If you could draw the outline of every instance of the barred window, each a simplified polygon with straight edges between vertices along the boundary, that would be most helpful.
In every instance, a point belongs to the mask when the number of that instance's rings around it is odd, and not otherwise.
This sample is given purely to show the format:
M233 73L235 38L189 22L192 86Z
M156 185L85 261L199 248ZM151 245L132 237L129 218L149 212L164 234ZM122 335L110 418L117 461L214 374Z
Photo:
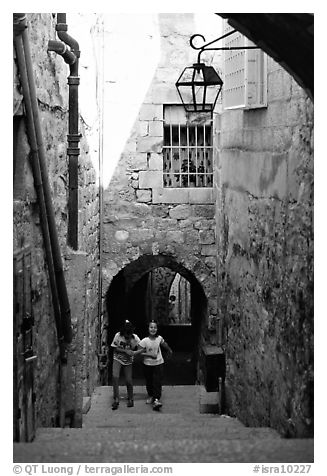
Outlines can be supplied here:
M164 130L163 153L163 177L164 187L180 188L197 187L213 187L213 157L212 134L212 113L187 113L182 106L176 106L170 105L164 107Z

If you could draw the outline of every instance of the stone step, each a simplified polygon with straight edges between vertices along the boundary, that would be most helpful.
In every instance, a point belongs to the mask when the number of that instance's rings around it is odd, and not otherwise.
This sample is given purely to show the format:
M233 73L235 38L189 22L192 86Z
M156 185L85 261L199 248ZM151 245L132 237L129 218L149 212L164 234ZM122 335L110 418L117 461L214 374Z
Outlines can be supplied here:
M89 434L83 439L71 439L68 445L67 439L52 441L37 441L33 443L26 443L14 444L14 462L35 463L50 462L73 463L155 463L241 463L267 463L271 462L286 463L309 463L313 461L313 440L287 440L275 438L237 439L212 440L206 439L182 439L156 440L152 439L139 441L115 441L103 439L96 428L94 437Z
M84 463L148 463L159 462L182 463L267 462L313 462L313 440L285 440L272 428L247 428L238 420L225 415L209 414L201 414L199 405L204 391L197 386L186 386L164 387L162 400L164 405L160 412L153 412L151 405L145 405L146 392L144 386L134 387L135 395L135 406L131 408L126 407L126 389L121 388L121 399L119 409L115 411L111 410L112 392L111 387L97 387L87 405L88 410L83 416L83 428L39 428L36 433L36 439L31 443L14 443L14 462L37 463L41 462Z
M240 428L244 426L239 420L227 416L223 416L208 414L178 414L170 413L163 409L157 412L153 411L152 407L149 406L146 410L146 413L140 413L138 409L127 409L130 411L117 410L112 412L111 408L106 412L93 413L93 414L84 419L83 427L86 428L96 426L107 426L111 425L116 426L118 425L123 427L129 425L137 426L141 425L146 426L153 425L160 421L160 425L168 425L173 424L183 426L217 426L217 421L221 425L234 426Z
M181 385L179 386L164 386L163 389L162 401L163 405L162 411L165 413L171 413L180 415L191 414L189 415L200 414L202 408L208 407L208 403L212 406L213 401L218 399L217 393L206 393L202 387L195 385ZM112 413L111 407L112 399L112 387L104 386L95 389L90 402L91 407L89 412L82 418L86 422L90 419L90 415ZM121 386L120 391L120 399L119 414L126 412L136 411L142 414L148 413L151 406L144 404L147 397L147 393L144 386L134 386L134 409L126 408L127 399L125 386Z
M120 421L112 422L100 422L93 427L78 429L71 428L63 429L59 428L53 429L39 429L37 432L37 441L61 441L66 440L68 445L71 440L78 440L82 441L85 439L92 440L121 441L134 441L148 440L152 437L155 441L180 440L190 440L213 439L217 440L234 439L281 439L280 435L274 430L270 428L249 428L242 426L238 423L232 422L227 424L222 420L210 422L210 425L204 424L199 424L196 419L192 422L188 421L181 423L171 419L167 420L162 416L151 421L149 419L136 421L132 418L124 422Z

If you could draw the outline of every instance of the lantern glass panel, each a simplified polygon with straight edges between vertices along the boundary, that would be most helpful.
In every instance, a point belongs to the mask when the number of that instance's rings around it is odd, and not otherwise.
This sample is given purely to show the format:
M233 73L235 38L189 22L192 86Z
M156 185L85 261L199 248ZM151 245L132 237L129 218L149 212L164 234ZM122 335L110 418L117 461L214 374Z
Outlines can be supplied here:
M185 83L183 82L191 83L193 80L193 73L194 69L191 67L187 67L183 72L179 80L179 83Z
M213 111L217 99L223 83L218 74L212 66L207 66L202 63L197 63L190 67L185 68L176 84L179 93L185 108L186 112L209 112Z

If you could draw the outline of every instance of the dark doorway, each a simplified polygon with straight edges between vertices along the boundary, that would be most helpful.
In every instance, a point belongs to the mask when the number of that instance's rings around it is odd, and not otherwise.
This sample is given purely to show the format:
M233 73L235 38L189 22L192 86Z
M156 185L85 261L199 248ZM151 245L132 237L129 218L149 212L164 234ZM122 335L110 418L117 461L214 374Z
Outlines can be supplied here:
M207 301L201 285L190 272L170 259L155 260L156 256L147 257L145 270L140 266L136 267L133 263L122 270L113 280L108 290L107 296L108 330L108 342L109 348L114 335L119 329L124 319L130 320L135 327L135 332L141 339L148 335L148 322L154 318L159 322L159 332L173 350L173 358L165 361L164 372L164 385L193 385L197 379L198 350L201 327L206 311ZM171 287L177 274L187 281L189 296L188 323L178 321L173 323L169 323L169 297L172 291ZM133 378L135 386L144 384L143 369L141 358L136 358L133 369ZM111 369L108 370L108 384L110 384Z

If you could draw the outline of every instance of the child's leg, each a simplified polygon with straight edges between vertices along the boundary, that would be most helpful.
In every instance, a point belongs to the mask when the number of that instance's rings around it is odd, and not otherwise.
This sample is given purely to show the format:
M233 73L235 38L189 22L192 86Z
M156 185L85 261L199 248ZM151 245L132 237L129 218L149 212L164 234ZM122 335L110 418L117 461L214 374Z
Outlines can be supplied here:
M133 400L133 391L132 372L132 364L123 366L124 368L125 379L126 383L128 400Z
M149 397L153 397L153 371L152 366L147 365L143 365L145 379L146 385L146 389Z
M162 392L162 386L163 368L163 364L159 364L161 365L156 365L152 367L153 369L153 395L154 399L156 399L160 400Z
M113 360L112 371L112 375L113 393L113 397L114 401L119 401L119 380L121 365L117 360Z

